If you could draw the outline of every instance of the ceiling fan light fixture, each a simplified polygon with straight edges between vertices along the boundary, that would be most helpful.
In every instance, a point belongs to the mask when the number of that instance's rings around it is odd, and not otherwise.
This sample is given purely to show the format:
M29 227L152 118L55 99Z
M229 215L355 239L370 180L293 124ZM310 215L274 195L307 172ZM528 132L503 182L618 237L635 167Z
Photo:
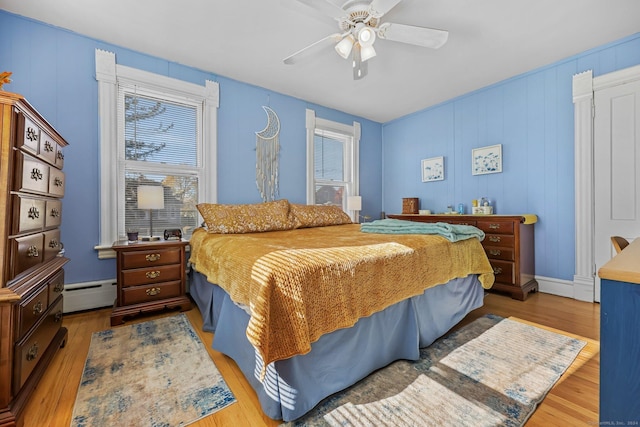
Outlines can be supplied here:
M376 37L375 31L371 27L363 26L357 31L358 41L363 48L368 46L372 46L375 41Z
M339 56L340 56L344 59L348 59L353 47L355 40L353 36L350 34L345 37L339 42L335 45L335 49Z
M361 49L361 61L366 61L376 56L377 53L372 45L368 45L370 46L362 46Z

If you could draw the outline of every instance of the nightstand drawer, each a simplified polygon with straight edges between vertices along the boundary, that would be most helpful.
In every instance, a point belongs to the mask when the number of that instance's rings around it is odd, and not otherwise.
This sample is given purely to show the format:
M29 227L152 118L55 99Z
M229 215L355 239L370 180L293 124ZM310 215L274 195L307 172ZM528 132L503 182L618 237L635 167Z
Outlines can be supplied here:
M483 231L488 234L514 234L514 222L510 221L478 221L476 226Z
M514 251L508 248L490 247L484 247L485 251L489 260L493 260L493 259L513 261L514 259Z
M495 278L495 282L512 285L515 280L515 273L514 269L515 265L513 262L506 261L502 261L490 259L490 263L494 271Z
M506 247L511 248L515 247L515 236L511 235L490 234L486 234L484 239L482 243L485 247L493 246Z
M181 268L181 264L176 265L162 266L140 269L124 270L121 272L122 276L122 287L126 287L156 283L177 280L181 280L182 275Z
M126 252L122 253L122 269L144 268L158 265L181 264L182 248L170 248L168 249L161 249L130 252Z
M123 289L123 293L122 297L123 301L123 305L129 305L154 301L180 296L182 293L181 286L182 282L179 280L175 281L151 284L149 285L128 287Z

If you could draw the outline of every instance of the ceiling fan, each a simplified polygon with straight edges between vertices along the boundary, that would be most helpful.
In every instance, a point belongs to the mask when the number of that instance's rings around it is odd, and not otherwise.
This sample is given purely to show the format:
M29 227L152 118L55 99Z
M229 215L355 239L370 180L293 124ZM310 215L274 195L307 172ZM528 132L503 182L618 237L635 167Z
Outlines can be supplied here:
M328 45L333 44L338 55L345 59L352 57L353 76L356 81L367 75L367 61L377 55L373 45L377 38L437 49L444 45L448 38L448 31L422 27L386 22L382 23L381 18L402 0L349 0L340 7L328 0L298 0L299 2L335 19L341 32L332 34L298 51L284 59L284 64L294 64Z

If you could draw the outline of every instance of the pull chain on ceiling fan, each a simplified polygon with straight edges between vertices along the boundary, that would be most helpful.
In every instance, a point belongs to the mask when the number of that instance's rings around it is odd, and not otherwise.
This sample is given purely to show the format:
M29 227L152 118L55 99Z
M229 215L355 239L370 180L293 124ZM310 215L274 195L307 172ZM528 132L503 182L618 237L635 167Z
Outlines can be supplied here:
M448 38L448 31L429 28L386 22L381 24L380 19L402 0L349 0L341 8L327 0L297 0L300 2L336 20L341 31L330 35L298 51L283 60L285 64L294 64L330 44L334 44L334 48L339 56L345 59L352 58L353 76L357 81L367 75L367 61L377 55L374 45L377 38L430 48L437 49L444 45Z

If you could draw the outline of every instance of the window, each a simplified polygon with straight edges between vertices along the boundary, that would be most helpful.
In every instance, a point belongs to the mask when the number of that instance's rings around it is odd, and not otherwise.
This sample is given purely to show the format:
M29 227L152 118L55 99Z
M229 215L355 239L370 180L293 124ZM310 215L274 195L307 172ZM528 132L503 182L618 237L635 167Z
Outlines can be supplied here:
M112 53L96 50L96 75L99 82L101 164L101 243L97 247L100 259L113 256L110 246L113 242L124 237L128 230L139 231L140 235L151 235L149 220L153 220L153 235L160 236L165 228L181 228L184 238L189 238L192 230L200 223L196 205L200 199L215 202L215 131L218 100L218 85L207 80L205 87L114 64L116 57ZM137 209L137 189L139 185L162 186L164 198L164 208L156 210Z
M358 180L359 172L358 150L360 135L360 125L355 121L352 126L317 118L313 110L307 110L307 204L326 204L340 206L346 211L346 201L348 196L359 195L359 184ZM356 212L348 212L355 221Z

